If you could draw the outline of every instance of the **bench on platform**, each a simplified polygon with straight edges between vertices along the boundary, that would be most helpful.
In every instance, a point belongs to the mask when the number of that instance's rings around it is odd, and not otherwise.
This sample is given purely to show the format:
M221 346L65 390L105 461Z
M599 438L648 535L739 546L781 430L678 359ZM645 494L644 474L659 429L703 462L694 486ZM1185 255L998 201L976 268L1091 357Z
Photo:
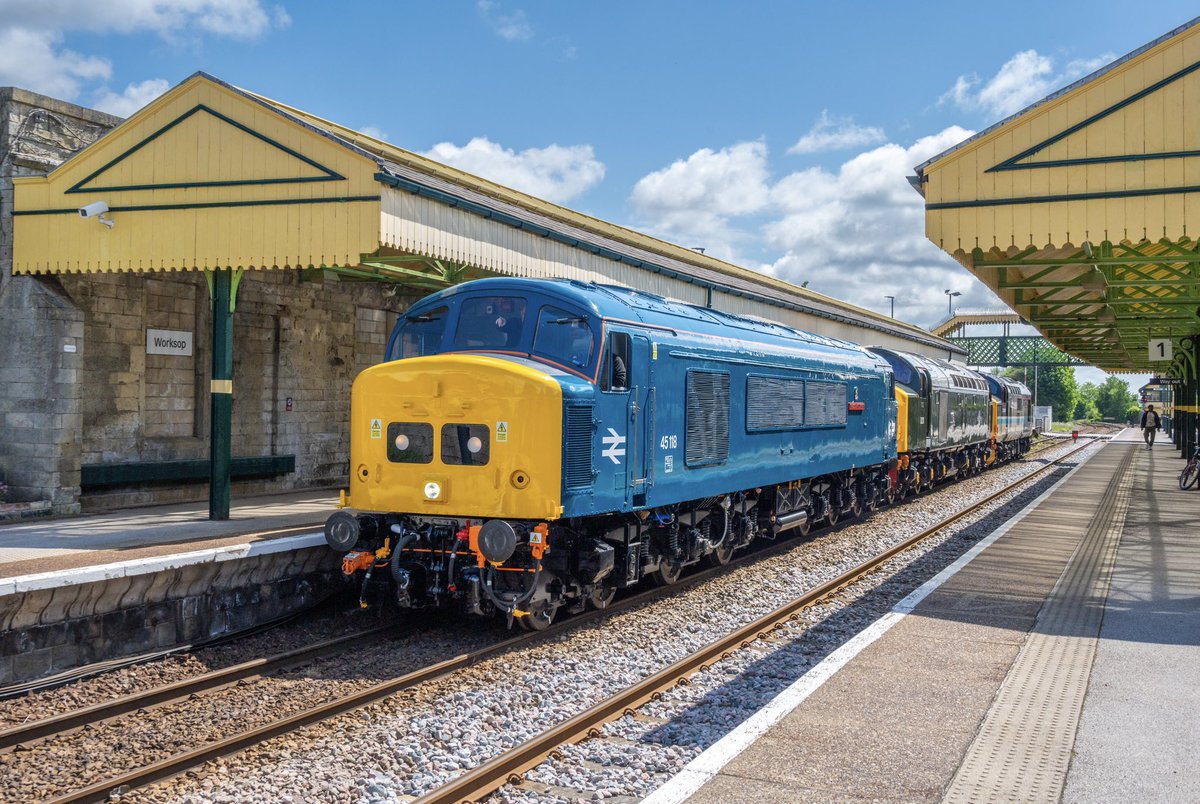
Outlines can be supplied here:
M81 469L81 487L85 490L150 483L207 481L210 476L210 462L206 459L192 460L152 461L83 465ZM230 479L262 478L288 474L295 471L295 455L282 456L236 457L231 460Z

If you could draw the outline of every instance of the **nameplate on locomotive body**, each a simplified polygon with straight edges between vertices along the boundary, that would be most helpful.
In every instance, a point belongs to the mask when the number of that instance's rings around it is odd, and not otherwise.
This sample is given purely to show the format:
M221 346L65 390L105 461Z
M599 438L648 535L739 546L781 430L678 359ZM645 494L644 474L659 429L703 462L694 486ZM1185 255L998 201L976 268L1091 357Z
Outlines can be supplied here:
M193 352L193 333L189 331L177 331L154 329L146 329L146 354L155 354L185 356L191 356Z

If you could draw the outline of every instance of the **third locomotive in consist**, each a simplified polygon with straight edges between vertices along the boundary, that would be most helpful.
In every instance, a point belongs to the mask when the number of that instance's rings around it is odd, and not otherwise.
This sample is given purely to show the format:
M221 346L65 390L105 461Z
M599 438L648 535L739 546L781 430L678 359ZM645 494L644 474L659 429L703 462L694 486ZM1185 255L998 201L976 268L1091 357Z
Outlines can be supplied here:
M686 566L702 561L721 564L753 540L857 516L950 477L977 473L989 464L1024 454L1032 436L1029 392L1023 385L943 361L891 350L873 349L613 286L554 280L490 279L468 283L425 298L405 314L391 335L386 361L359 374L352 391L351 486L344 507L325 524L327 541L343 553L346 573L364 571L363 589L383 577L402 608L455 605L472 614L506 614L530 628L545 628L560 608L605 607L617 591L648 578L670 585Z

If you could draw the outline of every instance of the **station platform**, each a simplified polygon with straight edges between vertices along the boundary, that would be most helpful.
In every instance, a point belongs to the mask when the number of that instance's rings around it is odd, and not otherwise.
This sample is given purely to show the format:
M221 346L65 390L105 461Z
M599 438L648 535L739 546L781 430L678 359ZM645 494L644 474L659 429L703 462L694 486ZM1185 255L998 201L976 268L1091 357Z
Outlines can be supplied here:
M0 686L40 683L45 677L72 673L76 668L142 656L151 656L257 626L314 606L344 586L338 558L325 544L322 525L337 504L337 494L326 489L234 500L230 520L209 521L207 502L177 504L78 517L21 521L0 526Z
M37 573L58 572L151 558L294 537L320 531L325 520L336 508L338 492L325 489L235 499L231 504L229 520L209 521L207 501L122 510L118 512L65 518L26 520L0 525L0 579Z
M1168 440L1147 451L1139 430L1129 429L1098 450L1016 517L795 683L646 799L646 804L741 802L871 801L1200 801L1200 570L1200 491L1179 491L1176 477L1184 463Z

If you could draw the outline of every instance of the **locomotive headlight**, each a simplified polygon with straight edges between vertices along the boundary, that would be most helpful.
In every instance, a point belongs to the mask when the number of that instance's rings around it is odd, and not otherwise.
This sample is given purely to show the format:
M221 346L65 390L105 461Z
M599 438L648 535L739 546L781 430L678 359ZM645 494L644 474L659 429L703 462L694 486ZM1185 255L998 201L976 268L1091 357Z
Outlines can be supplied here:
M442 489L440 484L436 482L430 481L424 485L424 493L426 498L430 500L436 500L440 498L442 493Z
M399 433L395 439L395 446L397 450L401 452L405 451L409 448L410 444L409 436L403 433Z
M483 447L482 440L478 437L472 436L467 442L467 448L470 453L474 454L478 454Z

